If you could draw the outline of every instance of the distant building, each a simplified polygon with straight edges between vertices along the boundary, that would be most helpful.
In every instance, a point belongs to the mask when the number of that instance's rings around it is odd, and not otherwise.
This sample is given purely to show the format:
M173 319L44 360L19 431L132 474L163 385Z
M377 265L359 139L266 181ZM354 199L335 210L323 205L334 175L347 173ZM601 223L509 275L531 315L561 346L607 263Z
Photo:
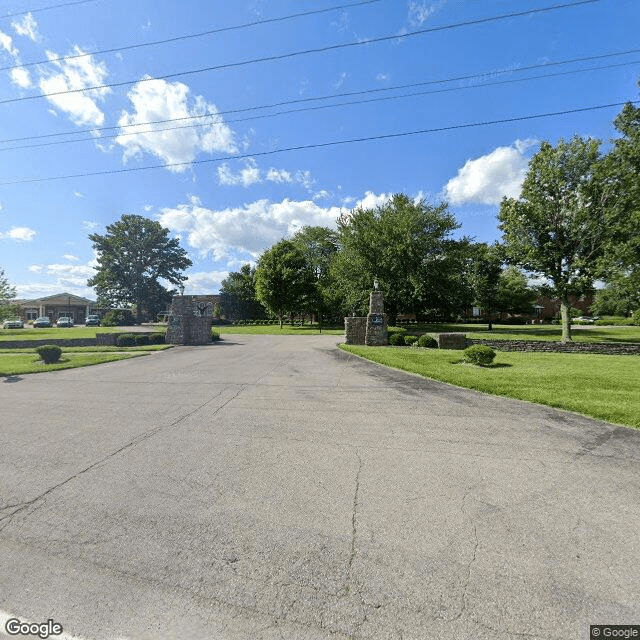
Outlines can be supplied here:
M16 300L15 302L19 307L21 316L24 321L33 320L38 317L47 316L52 322L56 322L60 317L72 317L75 323L83 323L88 314L97 314L103 316L107 309L98 306L97 302L69 293L61 293L40 298L28 300Z

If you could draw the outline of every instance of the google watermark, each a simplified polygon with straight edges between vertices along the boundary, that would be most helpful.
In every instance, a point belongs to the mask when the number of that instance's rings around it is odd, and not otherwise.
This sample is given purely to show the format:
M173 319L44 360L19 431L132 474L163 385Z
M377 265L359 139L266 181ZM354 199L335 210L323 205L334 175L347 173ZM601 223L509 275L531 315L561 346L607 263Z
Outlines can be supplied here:
M63 628L61 624L56 622L52 619L48 619L46 622L38 623L23 622L16 618L9 618L4 625L6 633L10 636L35 636L45 640L50 637L59 636L63 633Z
M636 639L640 640L640 625L590 625L590 640L613 639L622 640Z

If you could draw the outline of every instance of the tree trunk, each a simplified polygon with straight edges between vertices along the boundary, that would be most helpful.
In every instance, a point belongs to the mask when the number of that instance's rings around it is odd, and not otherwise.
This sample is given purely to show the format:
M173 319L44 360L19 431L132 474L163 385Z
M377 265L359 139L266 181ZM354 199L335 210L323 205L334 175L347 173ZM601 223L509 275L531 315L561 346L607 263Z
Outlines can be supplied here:
M142 322L142 310L140 302L139 301L136 305L136 324L141 326Z
M561 311L562 333L562 342L572 342L571 331L571 326L570 307L567 299L565 298L561 300L560 311Z
M278 319L279 317L279 324L281 331L283 327L283 314L279 314Z

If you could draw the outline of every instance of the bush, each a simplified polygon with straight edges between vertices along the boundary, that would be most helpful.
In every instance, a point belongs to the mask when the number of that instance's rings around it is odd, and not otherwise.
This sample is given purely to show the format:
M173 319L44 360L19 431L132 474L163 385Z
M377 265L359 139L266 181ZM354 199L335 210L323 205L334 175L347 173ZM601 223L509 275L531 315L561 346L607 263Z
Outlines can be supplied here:
M387 328L388 334L390 336L393 334L404 334L408 333L406 327L392 326L391 326Z
M414 344L414 343L418 341L418 337L414 335L404 335L404 344L408 346L410 346Z
M640 308L633 313L632 318L633 325L638 326L640 326Z
M404 346L405 342L404 341L404 337L402 333L397 333L397 332L389 335L388 340L389 340L389 344L395 346Z
M149 344L164 344L165 342L165 335L166 334L157 332L149 336Z
M148 334L135 334L134 338L135 346L149 345L150 343L150 339Z
M42 345L35 349L45 364L52 364L58 362L62 354L62 350L59 346L55 345Z
M101 321L102 326L129 326L135 323L133 315L130 310L111 310L105 314Z
M211 338L212 342L218 341L221 340L221 337L219 333L213 330L211 332Z
M634 313L634 316L630 318L627 318L623 316L604 316L593 322L594 325L599 326L615 325L622 326L630 326L634 324L634 318L638 317L639 323L640 325L640 313L637 317Z
M464 350L463 354L466 361L481 366L486 366L491 364L496 356L495 352L492 348L485 345L480 345L476 344L469 347Z
M134 346L136 343L136 338L135 334L131 333L122 333L117 336L116 341L116 345L120 347L125 347Z
M437 340L431 336L427 334L423 334L423 335L419 337L417 342L417 346L424 348L437 348L438 346Z

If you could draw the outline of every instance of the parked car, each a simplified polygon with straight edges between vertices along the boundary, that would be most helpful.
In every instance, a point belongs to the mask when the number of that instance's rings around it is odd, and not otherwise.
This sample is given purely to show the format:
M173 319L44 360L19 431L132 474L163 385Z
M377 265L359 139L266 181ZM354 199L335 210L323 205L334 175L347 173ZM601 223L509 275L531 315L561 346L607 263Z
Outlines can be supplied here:
M60 317L57 322L57 327L73 327L74 323L73 324L73 319L69 317Z
M15 319L9 319L3 322L3 328L7 329L18 328L24 328L24 326L23 321L17 318Z
M52 325L51 321L49 317L43 316L44 317L39 317L34 320L33 325L34 328L40 328L51 327Z
M600 319L600 316L580 316L576 318L575 319L575 320L580 322L587 323L592 323Z
M91 314L86 317L85 321L85 325L88 326L100 326L101 324L100 316L96 314Z

